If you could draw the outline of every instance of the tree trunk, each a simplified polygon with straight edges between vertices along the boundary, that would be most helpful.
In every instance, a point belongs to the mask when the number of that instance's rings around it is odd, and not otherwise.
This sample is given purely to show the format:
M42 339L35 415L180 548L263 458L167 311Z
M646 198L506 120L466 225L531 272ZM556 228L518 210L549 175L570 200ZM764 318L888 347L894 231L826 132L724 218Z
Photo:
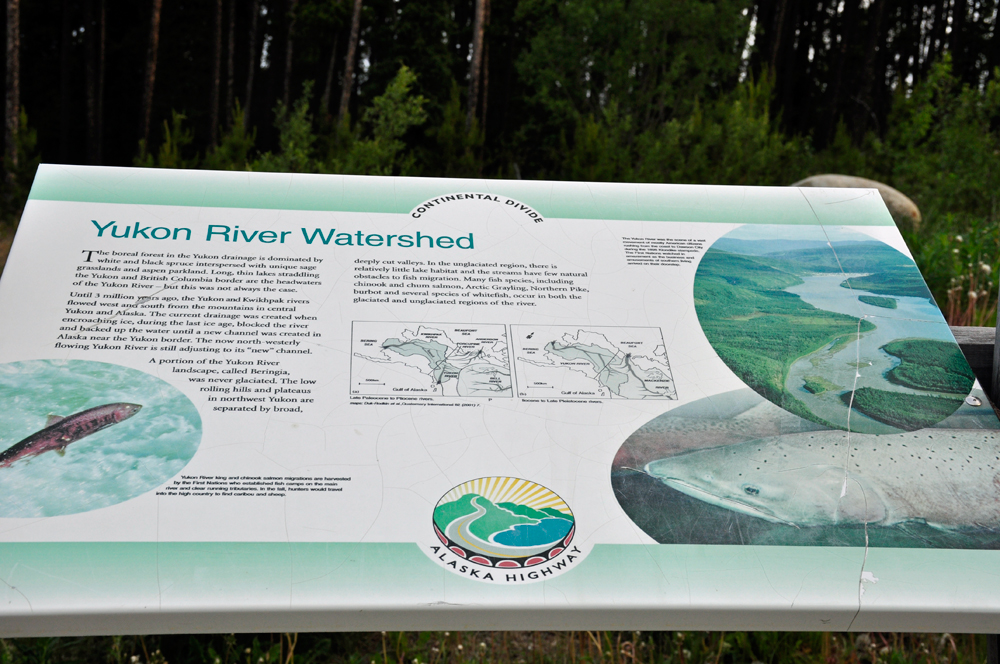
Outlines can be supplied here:
M832 141L835 136L842 98L842 85L847 53L857 31L857 21L860 8L860 0L848 0L845 8L843 20L839 32L841 39L837 50L827 119L826 138L827 142Z
M18 150L17 142L19 131L20 101L19 96L19 72L20 39L19 0L7 0L6 84L5 109L5 172L8 185L13 185L18 164Z
M360 29L360 21L362 5L362 0L354 0L351 29L345 61L342 85L342 91L338 116L342 124L347 122L350 99L353 87L353 74Z
M163 0L152 0L151 4L150 27L148 43L141 109L140 126L140 139L147 150L148 144L157 61L160 21Z
M800 125L794 124L802 119L797 109L804 103L799 86L808 67L808 48L805 43L806 39L803 35L797 43L796 32L805 33L802 13L810 11L806 3L782 0L780 15L781 32L777 37L779 41L775 46L775 61L773 75L776 104L785 116L787 125L798 131Z
M867 44L865 50L865 58L860 87L858 95L855 99L858 103L857 119L853 128L855 140L859 141L864 134L870 118L875 120L873 108L872 89L875 77L875 64L881 33L881 24L886 2L882 0L874 0L868 9L869 15L869 31ZM914 67L919 67L915 57Z
M952 12L952 27L951 40L953 45L952 50L955 71L964 71L968 62L966 55L970 41L967 36L968 12L968 5L967 0L955 0Z
M97 164L96 154L97 150L96 119L97 73L95 34L97 30L94 22L93 9L94 0L84 0L84 26L85 60L86 112L87 162L91 164Z
M475 10L472 37L472 50L469 73L469 86L467 100L467 109L466 130L470 130L478 109L480 74L482 68L483 52L484 28L485 0L475 0Z
M106 14L106 0L100 0L99 11L98 60L96 104L96 126L95 130L96 138L96 164L103 164L103 109L105 74Z
M489 44L484 37L483 56L482 79L482 107L481 122L484 133L487 119L489 84ZM491 9L490 0L484 0L485 9L484 18L484 29L489 26Z
M286 45L284 63L283 88L282 97L283 103L287 109L290 102L292 66L293 44L294 32L296 17L297 0L287 0L286 21L287 28L286 35Z
M339 32L334 34L334 39L326 74L325 82L320 104L321 117L325 119L329 117L329 105L332 93L332 89L339 38Z
M224 120L229 127L233 105L234 85L234 57L235 35L235 0L229 0L228 5L227 51L227 82L225 103L224 110Z
M71 107L72 52L72 17L70 0L62 0L62 6L60 32L60 84L59 105L60 111L59 132L59 162L64 163L69 163L71 133L72 111Z
M943 50L946 39L945 29L947 20L946 16L948 9L947 5L950 4L945 0L938 0L934 7L934 16L928 56L924 64L923 73L929 71L931 64L936 61Z
M787 0L779 0L779 4L775 16L774 20L772 48L769 63L769 67L772 75L776 75L776 70L781 42L781 38L784 27L787 4Z
M223 0L216 0L214 17L213 52L210 87L209 113L210 133L210 145L214 147L217 143L218 117L220 92L220 84L222 37L222 22Z
M251 0L251 12L248 39L248 67L246 87L246 91L244 99L244 126L249 128L250 111L252 96L254 78L254 74L259 65L257 61L256 50L257 18L260 12L260 0Z
M482 89L482 101L481 124L484 133L487 119L488 102L489 80L489 45L487 42L484 46L483 69L482 80L483 78Z

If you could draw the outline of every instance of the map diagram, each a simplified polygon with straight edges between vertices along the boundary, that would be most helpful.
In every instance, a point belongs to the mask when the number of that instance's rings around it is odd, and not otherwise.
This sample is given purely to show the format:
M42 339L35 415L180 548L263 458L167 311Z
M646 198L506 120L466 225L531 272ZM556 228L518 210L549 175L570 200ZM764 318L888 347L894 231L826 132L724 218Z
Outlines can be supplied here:
M353 322L352 336L351 394L372 395L478 397L513 397L508 350L506 326L493 324L474 324L371 322Z
M512 332L519 397L547 398L676 399L676 391L660 328L647 327L539 326L512 325Z

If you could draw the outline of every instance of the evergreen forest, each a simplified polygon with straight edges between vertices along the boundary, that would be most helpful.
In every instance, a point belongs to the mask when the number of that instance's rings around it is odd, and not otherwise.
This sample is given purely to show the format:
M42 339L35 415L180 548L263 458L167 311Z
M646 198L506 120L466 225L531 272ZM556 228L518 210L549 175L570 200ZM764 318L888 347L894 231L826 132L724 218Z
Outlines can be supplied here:
M873 178L895 187L917 202L924 219L902 229L936 299L952 324L989 324L993 321L1000 238L995 191L1000 183L1000 42L996 35L999 0L758 0L162 0L61 0L45 4L7 0L5 66L6 80L0 255L5 253L38 162L426 176L780 185L826 171Z

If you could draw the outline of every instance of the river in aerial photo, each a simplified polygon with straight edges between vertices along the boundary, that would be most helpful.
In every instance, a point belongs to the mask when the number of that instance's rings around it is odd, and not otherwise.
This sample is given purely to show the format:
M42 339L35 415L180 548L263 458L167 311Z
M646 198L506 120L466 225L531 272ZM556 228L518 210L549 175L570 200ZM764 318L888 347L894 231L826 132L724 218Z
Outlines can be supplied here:
M840 395L854 388L870 387L882 390L936 396L935 392L917 391L889 382L885 373L899 364L899 359L886 353L881 347L892 341L907 338L920 338L954 342L951 332L936 305L926 298L893 296L898 308L890 309L867 304L859 300L859 296L875 295L866 291L841 287L843 281L863 274L801 276L804 283L784 289L816 308L866 319L877 327L859 338L841 339L795 361L790 368L785 385L787 391L808 406L813 413L829 422L846 425L849 410ZM850 429L862 433L895 433L899 430L876 421L855 410L850 413ZM808 378L816 381L818 376L827 389L815 394L804 388Z

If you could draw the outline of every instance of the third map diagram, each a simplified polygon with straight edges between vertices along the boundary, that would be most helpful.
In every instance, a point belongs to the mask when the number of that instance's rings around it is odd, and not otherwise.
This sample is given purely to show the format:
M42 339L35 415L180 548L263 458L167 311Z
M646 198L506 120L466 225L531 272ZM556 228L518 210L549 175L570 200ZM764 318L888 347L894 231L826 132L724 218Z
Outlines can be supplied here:
M660 328L649 327L540 326L513 325L514 358L517 376L518 396L531 397L650 399L677 399L676 392Z

